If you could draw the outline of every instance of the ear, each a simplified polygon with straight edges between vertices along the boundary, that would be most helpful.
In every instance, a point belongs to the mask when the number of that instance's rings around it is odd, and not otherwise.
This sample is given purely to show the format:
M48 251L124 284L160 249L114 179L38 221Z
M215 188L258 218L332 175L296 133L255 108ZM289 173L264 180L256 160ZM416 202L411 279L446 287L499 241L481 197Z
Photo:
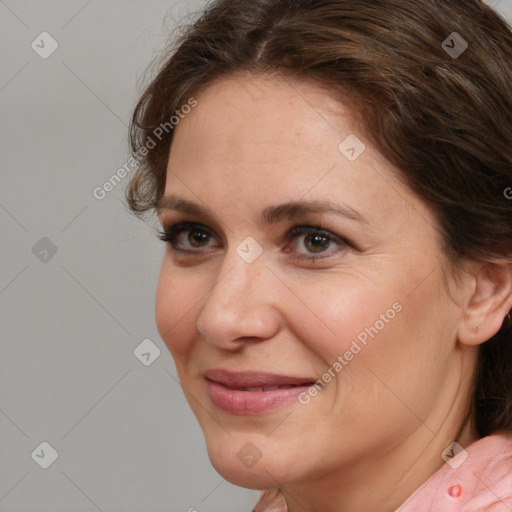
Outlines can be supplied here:
M503 260L485 264L479 264L479 269L471 277L472 281L464 309L464 317L458 330L458 338L461 343L468 345L478 345L488 340L498 332L512 307L512 266L509 261Z

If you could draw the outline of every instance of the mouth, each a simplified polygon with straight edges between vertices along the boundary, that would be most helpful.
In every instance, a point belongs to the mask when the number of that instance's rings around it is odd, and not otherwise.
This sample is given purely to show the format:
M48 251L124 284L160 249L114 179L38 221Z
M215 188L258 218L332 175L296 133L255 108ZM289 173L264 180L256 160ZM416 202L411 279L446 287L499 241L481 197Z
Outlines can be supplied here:
M207 387L211 402L218 408L224 412L237 415L257 415L273 410L295 399L301 393L305 391L314 384L315 380L308 377L299 377L273 374L264 372L235 372L224 369L211 369L204 372L203 376L207 383Z

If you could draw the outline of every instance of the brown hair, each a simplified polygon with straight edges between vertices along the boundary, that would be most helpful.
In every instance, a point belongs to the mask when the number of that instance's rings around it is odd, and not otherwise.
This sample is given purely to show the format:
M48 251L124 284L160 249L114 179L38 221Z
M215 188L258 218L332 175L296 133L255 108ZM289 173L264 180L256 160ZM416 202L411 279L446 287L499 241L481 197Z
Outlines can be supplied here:
M165 188L166 170L174 127L168 121L202 89L224 74L238 72L279 74L296 80L312 79L349 107L376 148L400 171L401 178L431 207L439 222L439 230L449 262L455 264L467 258L484 262L512 253L512 203L505 192L512 183L512 31L503 18L479 0L222 0L210 4L196 21L185 28L135 108L130 129L131 148L135 155L146 154L132 177L125 196L129 207L136 216L156 208ZM512 431L512 325L506 320L498 333L481 345L474 381L472 416L479 437L501 430ZM143 149L151 140L158 143L148 151Z

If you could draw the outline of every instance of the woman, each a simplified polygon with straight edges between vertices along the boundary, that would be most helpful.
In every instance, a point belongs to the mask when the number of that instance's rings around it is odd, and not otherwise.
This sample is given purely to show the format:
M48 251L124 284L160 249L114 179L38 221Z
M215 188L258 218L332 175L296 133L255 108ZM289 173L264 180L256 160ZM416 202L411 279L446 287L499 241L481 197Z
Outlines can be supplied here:
M203 430L211 463L224 478L240 486L264 491L255 511L512 511L512 297L512 129L512 34L505 21L480 0L226 0L213 3L183 34L138 102L131 125L132 150L141 163L127 190L128 205L136 215L154 211L163 227L159 237L167 242L156 297L156 321L160 335L172 353L185 394Z

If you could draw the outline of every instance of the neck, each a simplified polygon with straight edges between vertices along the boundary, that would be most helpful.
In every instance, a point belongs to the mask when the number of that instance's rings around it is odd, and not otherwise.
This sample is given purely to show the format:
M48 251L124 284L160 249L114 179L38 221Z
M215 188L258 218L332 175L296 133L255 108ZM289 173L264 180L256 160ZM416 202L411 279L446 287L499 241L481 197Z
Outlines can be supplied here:
M399 446L392 449L378 460L365 461L350 469L346 468L335 475L295 486L286 486L282 490L286 500L289 512L367 512L372 509L382 512L393 512L419 487L445 463L440 454L455 440L465 448L478 439L470 430L468 426L464 426L464 436L455 439L449 432L441 432L434 434L427 428L420 429Z
M419 487L435 473L445 462L440 455L455 440L464 448L478 440L478 435L474 432L470 415L468 411L469 393L460 393L458 388L447 398L441 399L435 411L407 435L386 439L379 438L379 444L386 448L379 448L346 463L334 470L330 469L305 482L298 482L282 487L289 512L367 512L372 509L382 512L394 512Z

